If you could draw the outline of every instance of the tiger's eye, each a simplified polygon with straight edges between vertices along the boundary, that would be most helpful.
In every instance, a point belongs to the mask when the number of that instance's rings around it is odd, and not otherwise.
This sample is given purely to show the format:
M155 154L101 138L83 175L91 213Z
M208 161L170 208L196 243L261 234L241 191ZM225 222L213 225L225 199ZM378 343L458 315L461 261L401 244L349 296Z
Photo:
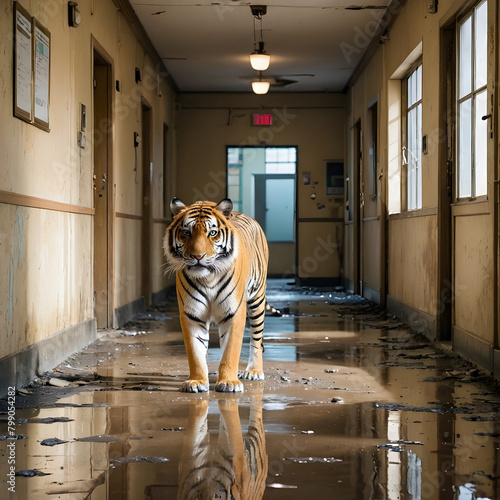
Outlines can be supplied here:
M209 235L213 237L217 235L218 233L218 231L216 230L211 230L209 233Z
M189 230L185 229L183 231L182 229L182 234L185 236L190 236L190 234L191 234Z

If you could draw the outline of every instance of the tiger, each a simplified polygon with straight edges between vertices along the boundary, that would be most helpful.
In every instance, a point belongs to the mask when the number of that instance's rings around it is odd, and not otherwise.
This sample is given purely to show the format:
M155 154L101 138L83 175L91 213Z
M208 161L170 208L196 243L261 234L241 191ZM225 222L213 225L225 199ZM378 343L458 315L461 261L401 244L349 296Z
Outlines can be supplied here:
M266 479L268 471L268 461L262 412L262 395L258 394L250 396L250 409L247 434L243 434L237 399L218 399L219 419L218 440L212 439L208 420L210 401L206 399L191 399L182 454L179 461L178 489L177 500L211 500L215 499L240 500L262 500L266 487Z
M219 392L243 392L242 379L263 380L263 336L266 307L266 282L269 253L266 237L260 225L252 218L242 213L233 211L233 202L227 197L217 204L209 201L198 201L187 207L179 198L173 198L170 205L174 221L167 228L162 246L171 272L176 272L176 286L181 326L189 364L189 378L180 386L183 392L209 392L207 357L210 323L218 324L220 345L222 352L215 389ZM251 336L248 362L245 370L238 374L238 367L247 316L249 321Z

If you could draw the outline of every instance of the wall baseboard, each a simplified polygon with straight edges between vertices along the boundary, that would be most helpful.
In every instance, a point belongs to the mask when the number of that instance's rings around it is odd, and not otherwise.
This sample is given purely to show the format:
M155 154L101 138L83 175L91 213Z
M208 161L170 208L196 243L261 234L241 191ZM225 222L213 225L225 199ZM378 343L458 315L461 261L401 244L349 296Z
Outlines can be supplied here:
M341 279L336 277L328 278L316 278L310 277L306 278L296 277L295 281L298 286L307 286L330 287L336 287L341 285Z
M14 354L0 360L0 398L7 393L9 387L19 388L30 384L36 376L51 370L72 354L84 348L97 338L97 332L96 319L92 318L56 333Z
M494 360L500 361L500 357L490 344L454 326L452 338L453 351L477 365L493 374L494 371Z
M343 278L342 283L343 287L344 285L345 292L349 294L353 294L354 292L354 282L348 278Z
M157 292L153 292L152 297L152 301L154 305L158 305L165 301L170 299L172 300L176 300L176 285L170 285L161 290Z
M370 286L365 283L363 283L363 297L372 302L378 304L380 304L381 300L380 299L380 289L377 289Z
M433 341L437 339L437 322L435 318L428 314L398 300L388 295L387 298L387 310L394 314L402 321L407 324L415 331L426 336L429 340Z
M122 327L128 322L133 319L134 316L145 311L145 302L144 297L140 297L140 298L127 304L115 309L114 320L114 328L117 329Z

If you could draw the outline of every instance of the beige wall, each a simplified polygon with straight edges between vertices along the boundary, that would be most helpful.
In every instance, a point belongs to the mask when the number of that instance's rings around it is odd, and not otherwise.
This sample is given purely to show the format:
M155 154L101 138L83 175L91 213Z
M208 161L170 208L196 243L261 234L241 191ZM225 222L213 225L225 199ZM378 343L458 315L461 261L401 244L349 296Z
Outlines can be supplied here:
M179 94L180 110L177 117L178 157L177 186L178 192L174 194L189 203L200 199L219 200L226 196L226 146L251 145L298 146L297 173L298 204L297 211L298 219L332 219L342 217L342 201L326 195L326 182L324 159L344 159L344 109L345 97L340 94L311 94L271 93L264 96L245 94ZM338 252L335 248L324 261L315 259L314 271L303 277L338 277ZM299 255L299 269L303 260L315 257L300 243L311 237L315 239L322 236L321 230L304 233L302 223L299 223L298 241ZM294 271L289 260L271 257L270 273L290 276ZM273 127L251 127L251 114L258 112L272 112L274 116ZM318 183L307 186L302 183L302 171L311 172L311 180ZM272 253L278 253L283 249L271 248ZM311 199L312 191L316 192L316 200ZM318 205L324 205L324 209L318 210Z
M112 0L78 1L82 19L79 28L69 28L67 20L67 2L42 2L26 0L20 3L51 32L50 132L45 132L13 116L13 32L13 1L6 1L0 17L0 30L3 34L0 40L0 72L2 83L0 99L0 278L4 286L0 287L0 329L2 336L0 359L18 352L63 330L94 318L93 253L94 230L93 147L101 132L93 130L92 40L110 57L115 79L120 81L121 91L117 92L112 81L112 163L109 167L114 182L110 189L114 196L112 211L134 216L142 216L142 158L140 150L137 177L134 171L133 131L141 132L141 103L144 98L152 107L153 215L153 292L161 291L169 282L163 277L161 240L166 223L163 202L164 185L171 189L173 169L165 176L163 170L163 123L170 127L168 155L171 167L175 161L174 93L164 79L157 80L157 56L148 54ZM130 218L114 218L114 264L111 287L114 294L113 310L140 298L141 221ZM87 106L87 146L82 150L77 144L77 134L80 129L80 103ZM134 67L142 68L142 82L135 84Z
M446 83L441 48L443 26L454 28L455 18L468 9L467 2L446 0L439 2L437 15L427 13L425 1L412 0L406 2L388 32L388 40L378 46L374 55L359 73L348 89L347 124L347 175L354 176L353 127L359 119L364 133L368 126L368 107L376 95L379 103L379 175L382 179L379 197L376 205L364 195L364 206L359 207L361 219L371 217L370 221L361 221L361 281L371 287L383 287L385 279L385 260L387 256L387 295L390 306L423 334L444 339L452 338L454 347L461 353L493 371L493 349L497 346L498 326L495 322L498 293L496 289L495 261L498 257L498 229L494 222L495 212L492 200L499 200L493 179L498 178L496 160L498 139L496 135L488 141L488 201L466 202L450 205L446 192ZM428 152L422 156L423 209L408 213L403 210L401 138L401 80L418 57L423 57L423 114L422 133L428 138ZM356 227L352 224L345 227L345 283L353 283L356 271ZM497 53L495 35L489 38L489 81L495 81L498 62L491 56ZM491 33L498 33L496 1L489 1L489 21ZM362 181L367 174L367 136L363 133ZM451 310L445 307L451 296L454 300ZM488 100L496 92L490 84ZM386 223L387 236L383 236ZM438 331L445 324L446 330Z

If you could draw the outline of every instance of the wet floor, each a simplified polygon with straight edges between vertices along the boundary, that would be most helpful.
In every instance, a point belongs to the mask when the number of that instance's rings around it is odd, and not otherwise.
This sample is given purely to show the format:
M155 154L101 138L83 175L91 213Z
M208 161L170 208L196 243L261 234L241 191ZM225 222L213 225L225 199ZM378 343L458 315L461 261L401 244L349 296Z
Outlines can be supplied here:
M175 301L141 316L121 330L101 332L100 340L58 367L35 386L16 392L15 429L9 428L6 399L0 402L0 498L36 499L235 499L239 500L272 499L459 499L500 499L500 394L486 375L445 350L438 350L366 301L326 289L301 289L278 280L269 284L268 301L285 311L284 317L266 317L264 381L244 381L244 394L220 394L213 391L220 352L216 345L216 331L208 354L211 388L208 394L186 394L178 391L188 372ZM12 460L18 475L7 476ZM12 429L19 439L6 439ZM247 350L244 346L241 367ZM14 483L15 493L8 492Z

